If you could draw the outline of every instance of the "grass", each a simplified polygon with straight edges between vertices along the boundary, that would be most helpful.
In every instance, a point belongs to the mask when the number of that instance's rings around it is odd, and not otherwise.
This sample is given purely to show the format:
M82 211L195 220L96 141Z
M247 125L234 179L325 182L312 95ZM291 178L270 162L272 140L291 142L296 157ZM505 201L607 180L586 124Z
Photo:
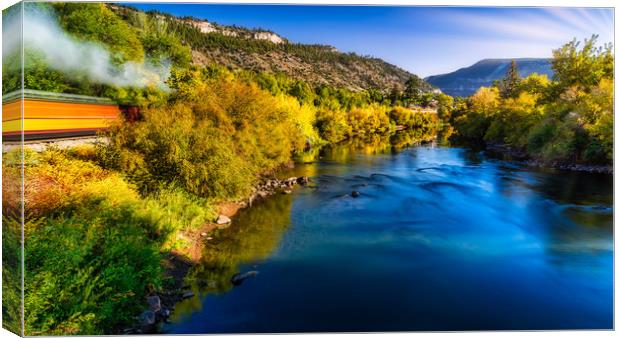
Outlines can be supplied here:
M165 254L173 249L184 248L179 233L199 227L213 220L216 215L208 200L194 196L177 187L164 186L144 197L121 173L104 169L88 158L93 154L87 149L64 151L51 149L41 153L26 152L26 174L25 271L25 319L27 335L108 334L134 321L134 316L144 308L144 298L147 294L161 289L163 272L161 262Z

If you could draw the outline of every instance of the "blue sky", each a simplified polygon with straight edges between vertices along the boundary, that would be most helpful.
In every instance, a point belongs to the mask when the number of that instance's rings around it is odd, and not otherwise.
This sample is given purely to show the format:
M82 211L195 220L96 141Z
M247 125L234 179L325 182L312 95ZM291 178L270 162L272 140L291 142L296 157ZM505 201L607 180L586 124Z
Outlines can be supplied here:
M180 16L192 16L220 24L269 29L294 42L329 44L342 51L375 56L397 65L423 77L453 71L486 58L551 57L551 50L575 38L581 40L594 34L599 34L599 42L613 42L613 9L591 8L561 8L557 7L531 8L430 7L342 6L273 5L161 4L130 4L144 10L154 9Z

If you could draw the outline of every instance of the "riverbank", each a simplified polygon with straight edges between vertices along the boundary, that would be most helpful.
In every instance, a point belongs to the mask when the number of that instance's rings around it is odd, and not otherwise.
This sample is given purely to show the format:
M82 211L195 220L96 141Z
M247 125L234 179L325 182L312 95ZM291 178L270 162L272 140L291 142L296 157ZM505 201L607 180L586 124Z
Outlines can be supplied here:
M527 154L524 150L513 147L505 144L487 143L485 146L485 151L493 156L500 157L506 160L518 162L531 167L540 168L546 168L569 171L609 174L613 174L613 165L604 165L580 163L573 163L557 161L546 161L539 159L533 158Z
M150 306L137 320L134 326L125 330L125 333L149 333L158 332L159 328L175 310L175 305L184 300L195 296L190 285L186 284L185 278L191 269L202 262L205 246L216 241L217 237L214 232L225 229L234 224L234 216L241 210L277 194L286 195L291 194L294 189L310 184L310 179L306 176L281 176L295 166L295 162L289 162L278 169L263 174L257 185L253 188L250 195L241 200L223 202L215 206L218 218L224 220L219 224L214 221L197 228L185 230L181 232L186 244L181 248L173 250L166 258L164 262L166 279L170 281L159 293L152 293L151 297L157 297L162 305L161 310L153 311L158 308L151 308L147 296L145 306ZM435 140L437 136L421 135L414 129L408 128L397 133L374 134L370 136L348 139L325 147L345 148L351 147L353 151L359 151L388 150L394 147L401 148ZM320 158L317 153L320 149L308 152L313 159ZM299 163L312 164L313 160L305 161L303 156L298 159ZM354 197L359 197L359 192L354 190L350 194ZM233 283L227 279L224 283Z
M252 189L252 194L245 199L238 201L231 201L220 203L217 207L219 216L215 222L208 223L199 228L183 231L181 235L186 239L186 244L183 248L175 249L166 255L162 263L165 273L164 280L168 281L161 291L152 293L146 297L146 310L141 313L133 326L124 329L119 333L128 334L157 333L161 324L167 322L169 317L174 311L176 303L195 296L193 292L189 290L189 285L185 284L184 280L191 268L200 263L205 243L212 240L214 230L225 229L232 225L234 217L239 210L252 206L253 204L276 194L290 194L297 186L306 186L310 181L308 177L301 176L281 179L273 177L263 177L258 185Z
M226 198L204 198L190 193L174 184L160 183L155 190L145 191L140 189L140 179L102 165L96 146L89 145L62 149L49 147L42 151L27 150L23 153L25 160L25 186L24 199L28 207L23 225L17 218L7 218L4 223L23 228L27 239L24 255L29 265L28 283L35 290L44 290L36 285L47 285L46 293L29 292L25 295L27 303L33 304L32 316L27 318L28 335L74 334L86 332L94 334L116 334L146 332L139 324L161 322L169 315L175 303L183 297L182 281L189 270L200 258L203 243L209 241L210 233L228 225L235 212L261 198L277 193L284 194L291 192L294 186L308 181L297 178L281 181L272 179L273 173L263 173L262 177L251 178L259 182L244 200L222 203ZM9 183L19 181L22 166L13 164L22 156L17 150L3 154L3 210L17 210L22 203L21 194ZM48 301L49 295L67 295L53 303ZM52 321L59 324L51 326L47 324Z

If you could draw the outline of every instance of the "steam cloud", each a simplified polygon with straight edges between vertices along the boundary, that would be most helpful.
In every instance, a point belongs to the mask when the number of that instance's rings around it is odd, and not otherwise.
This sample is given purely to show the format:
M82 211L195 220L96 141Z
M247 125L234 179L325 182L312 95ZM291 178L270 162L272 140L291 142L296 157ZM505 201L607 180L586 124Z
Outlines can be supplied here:
M168 78L170 70L169 62L162 62L158 65L148 62L126 62L121 65L113 65L113 54L100 44L75 38L63 31L56 19L49 14L41 11L26 8L24 14L23 42L26 50L34 49L43 53L46 64L51 68L64 73L69 77L84 76L94 82L122 87L145 87L151 85L156 85L163 89L168 89L164 82ZM20 31L21 19L18 15L14 15L3 24L3 58L20 52ZM26 59L25 64L28 68L28 60Z

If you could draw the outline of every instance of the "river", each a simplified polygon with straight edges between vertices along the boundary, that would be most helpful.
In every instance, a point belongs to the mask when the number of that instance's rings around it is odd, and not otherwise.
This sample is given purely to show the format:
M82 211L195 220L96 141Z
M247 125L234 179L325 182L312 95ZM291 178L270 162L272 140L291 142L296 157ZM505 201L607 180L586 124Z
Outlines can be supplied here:
M187 278L196 296L178 304L169 323L162 329L168 333L322 332L385 331L592 329L611 329L613 325L613 180L611 175L534 169L487 157L481 152L461 148L430 145L408 146L393 137L365 142L359 140L324 149L312 162L298 166L286 175L308 175L312 180L311 187L299 187L291 195L277 195L239 212L228 229L219 230L206 245L203 263L192 270ZM234 287L230 281L233 274L258 270L256 274ZM361 192L357 199L350 195L353 190Z

